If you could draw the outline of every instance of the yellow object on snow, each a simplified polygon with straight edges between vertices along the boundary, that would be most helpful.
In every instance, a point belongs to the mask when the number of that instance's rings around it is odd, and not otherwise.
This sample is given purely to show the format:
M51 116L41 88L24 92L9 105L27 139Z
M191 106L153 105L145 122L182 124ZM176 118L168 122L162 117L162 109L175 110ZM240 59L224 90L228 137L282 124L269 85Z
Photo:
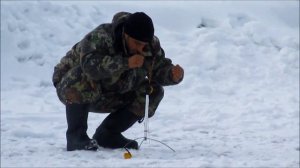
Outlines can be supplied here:
M125 152L124 155L124 159L131 159L132 157L131 153L127 152Z

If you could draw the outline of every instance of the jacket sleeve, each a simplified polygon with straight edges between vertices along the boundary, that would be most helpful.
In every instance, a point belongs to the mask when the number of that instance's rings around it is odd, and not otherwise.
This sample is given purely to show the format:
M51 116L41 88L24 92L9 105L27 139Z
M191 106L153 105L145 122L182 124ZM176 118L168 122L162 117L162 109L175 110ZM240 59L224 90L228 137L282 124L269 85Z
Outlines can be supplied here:
M120 76L124 71L128 69L128 60L121 55L109 55L108 52L113 46L113 41L111 35L109 34L100 26L100 27L93 31L87 35L85 37L80 43L81 48L79 52L80 54L80 64L84 73L92 80L99 80L112 77L113 76Z
M172 75L171 70L174 65L172 64L172 60L168 58L165 57L165 55L164 51L161 47L159 41L157 37L155 37L152 43L152 52L155 58L154 58L155 60L153 70L153 80L159 84L163 86L173 85L177 84L181 82L183 78L177 82L174 82L172 78Z

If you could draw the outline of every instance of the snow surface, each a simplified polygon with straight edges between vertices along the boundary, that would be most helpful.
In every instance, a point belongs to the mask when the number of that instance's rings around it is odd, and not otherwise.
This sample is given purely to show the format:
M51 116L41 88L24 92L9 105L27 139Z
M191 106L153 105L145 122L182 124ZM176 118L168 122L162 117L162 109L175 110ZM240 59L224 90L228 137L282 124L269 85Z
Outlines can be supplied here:
M299 1L248 1L244 2L230 1L187 1L147 1L143 2L131 1L90 1L86 2L80 1L1 1L1 167L263 167L299 167ZM119 11L144 11L152 17L156 28L156 32L167 55L176 64L182 65L185 70L185 79L180 85L165 88L165 96L156 114L150 121L150 137L163 141L175 149L175 153L157 143L143 144L140 151L132 151L134 157L129 160L123 159L124 149L115 150L103 149L97 152L81 151L67 152L65 148L66 142L65 138L66 124L64 107L59 101L51 82L53 68L67 51L86 34L99 24L111 21L113 14ZM107 114L98 114L90 113L88 134L92 136L95 130ZM130 138L143 137L143 124L136 124L123 134Z

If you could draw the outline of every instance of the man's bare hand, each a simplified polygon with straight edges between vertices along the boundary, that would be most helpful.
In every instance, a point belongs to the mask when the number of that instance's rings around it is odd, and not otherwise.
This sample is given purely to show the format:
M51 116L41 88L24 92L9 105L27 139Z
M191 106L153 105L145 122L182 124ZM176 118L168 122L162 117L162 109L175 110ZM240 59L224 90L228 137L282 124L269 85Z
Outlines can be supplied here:
M172 71L171 69L172 73L173 81L176 82L178 82L183 78L184 72L183 68L179 65L177 64L176 66L172 67Z
M128 64L129 68L138 68L143 66L144 60L144 56L138 54L131 56L128 60Z

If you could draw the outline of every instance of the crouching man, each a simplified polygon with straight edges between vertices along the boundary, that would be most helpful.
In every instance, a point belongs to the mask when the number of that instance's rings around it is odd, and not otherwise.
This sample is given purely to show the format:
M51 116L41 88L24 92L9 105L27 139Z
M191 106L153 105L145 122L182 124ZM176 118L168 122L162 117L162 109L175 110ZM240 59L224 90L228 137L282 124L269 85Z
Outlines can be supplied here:
M119 12L113 18L112 23L102 24L89 33L79 42L73 46L55 67L53 77L53 82L60 100L66 107L66 116L68 127L66 132L67 146L67 151L80 150L97 150L98 145L107 148L121 148L130 142L127 148L138 149L138 142L125 138L121 133L125 131L138 121L144 117L145 97L146 91L150 93L149 117L153 116L158 106L164 95L164 91L163 86L174 85L182 81L184 74L183 69L178 65L173 65L171 60L165 57L164 51L161 47L158 39L154 34L154 27L151 18L143 12L130 13L124 12ZM96 130L91 140L86 132L88 127L87 122L89 112L110 113L104 120Z

